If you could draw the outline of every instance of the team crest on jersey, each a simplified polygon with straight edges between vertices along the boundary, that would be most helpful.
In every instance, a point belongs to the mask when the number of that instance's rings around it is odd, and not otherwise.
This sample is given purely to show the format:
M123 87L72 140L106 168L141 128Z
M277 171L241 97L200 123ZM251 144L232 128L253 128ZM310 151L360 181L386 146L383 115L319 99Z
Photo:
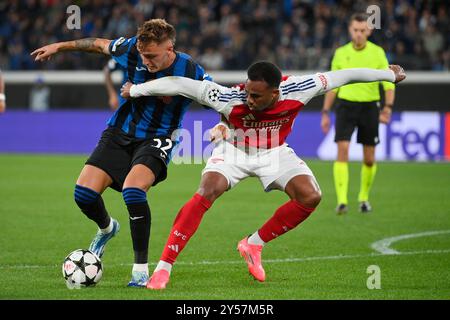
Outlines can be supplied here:
M211 89L208 93L208 98L211 102L215 102L219 100L220 92L218 89L214 88L215 89Z

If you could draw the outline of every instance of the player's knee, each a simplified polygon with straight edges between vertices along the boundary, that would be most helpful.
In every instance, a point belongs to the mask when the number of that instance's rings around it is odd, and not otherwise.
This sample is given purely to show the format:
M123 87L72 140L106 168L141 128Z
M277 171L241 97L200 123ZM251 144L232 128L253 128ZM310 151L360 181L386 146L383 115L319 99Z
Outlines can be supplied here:
M93 190L82 186L77 184L75 187L74 192L74 199L80 209L84 209L96 201L100 195L100 194Z
M372 167L375 163L374 159L365 159L364 162L365 165L369 167Z
M201 186L197 191L198 194L205 198L212 203L224 193L226 191L214 186L210 187L205 187Z
M137 189L144 190L144 192L147 192L150 188L154 181L154 178L153 180L139 179L133 179L135 180L130 179L126 178L128 179L124 182L123 189L123 190L130 189Z
M147 203L146 192L140 188L128 187L129 188L124 188L122 191L122 195L125 203L128 207L129 206L134 204Z
M305 195L304 195L300 197L296 197L296 200L300 203L309 208L316 208L319 204L321 200L322 196L320 190L315 190Z

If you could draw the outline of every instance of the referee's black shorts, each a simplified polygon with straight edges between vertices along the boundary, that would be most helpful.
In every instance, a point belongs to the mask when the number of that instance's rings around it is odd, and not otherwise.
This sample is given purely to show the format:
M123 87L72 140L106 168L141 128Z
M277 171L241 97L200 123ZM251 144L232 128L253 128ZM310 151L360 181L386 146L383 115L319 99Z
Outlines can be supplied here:
M170 153L173 147L171 141L168 145L164 145L171 137L156 137L149 139L139 139L128 136L118 128L109 127L103 131L102 135L95 149L86 162L87 165L92 165L101 169L107 173L113 180L111 187L121 193L126 176L134 165L138 164L142 164L148 167L156 177L153 186L167 178L167 165Z
M335 142L342 141L350 141L354 130L356 127L358 129L357 134L357 142L361 144L374 146L379 143L379 134L378 129L379 125L380 103L379 101L367 102L353 102L341 99L338 103L335 112L336 116L335 125Z

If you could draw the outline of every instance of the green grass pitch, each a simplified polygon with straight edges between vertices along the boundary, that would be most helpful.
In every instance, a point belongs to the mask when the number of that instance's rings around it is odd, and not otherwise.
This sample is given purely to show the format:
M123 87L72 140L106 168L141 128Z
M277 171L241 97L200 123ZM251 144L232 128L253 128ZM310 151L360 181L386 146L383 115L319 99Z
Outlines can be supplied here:
M371 196L374 212L368 215L358 214L356 198L359 186L360 163L350 163L350 212L344 216L334 214L335 198L332 176L332 162L312 160L307 161L321 185L323 198L317 210L299 227L268 244L262 253L267 277L266 283L258 283L249 276L246 265L236 250L237 242L260 227L287 198L282 192L264 193L258 179L247 179L217 201L206 215L198 231L178 259L166 291L155 291L126 287L131 272L132 251L127 212L120 193L110 190L105 191L104 197L107 208L112 216L118 219L122 227L120 233L108 245L103 258L104 276L96 287L77 290L67 290L61 272L61 265L65 256L74 249L88 247L97 227L81 213L73 200L73 186L86 158L82 156L8 155L2 154L0 160L0 299L195 299L450 299L450 165L446 163L379 163L378 172ZM152 230L150 244L150 272L158 260L173 220L180 207L193 195L198 185L202 165L171 165L168 180L149 191L148 197L152 213ZM400 253L388 255L376 252L370 245L377 241L404 235L412 235L392 242L389 247ZM367 279L373 274L366 272L371 265L379 266L381 289L368 290Z

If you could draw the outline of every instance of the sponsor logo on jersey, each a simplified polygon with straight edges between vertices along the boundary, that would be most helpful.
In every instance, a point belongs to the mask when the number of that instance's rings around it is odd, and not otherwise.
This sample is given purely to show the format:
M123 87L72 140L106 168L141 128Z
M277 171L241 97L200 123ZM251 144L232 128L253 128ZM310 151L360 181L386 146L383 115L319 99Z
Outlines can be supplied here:
M280 129L283 125L289 122L290 120L291 119L287 118L271 121L259 121L251 120L246 117L252 116L254 115L249 115L247 116L242 118L244 127L247 128L263 129L274 130Z

